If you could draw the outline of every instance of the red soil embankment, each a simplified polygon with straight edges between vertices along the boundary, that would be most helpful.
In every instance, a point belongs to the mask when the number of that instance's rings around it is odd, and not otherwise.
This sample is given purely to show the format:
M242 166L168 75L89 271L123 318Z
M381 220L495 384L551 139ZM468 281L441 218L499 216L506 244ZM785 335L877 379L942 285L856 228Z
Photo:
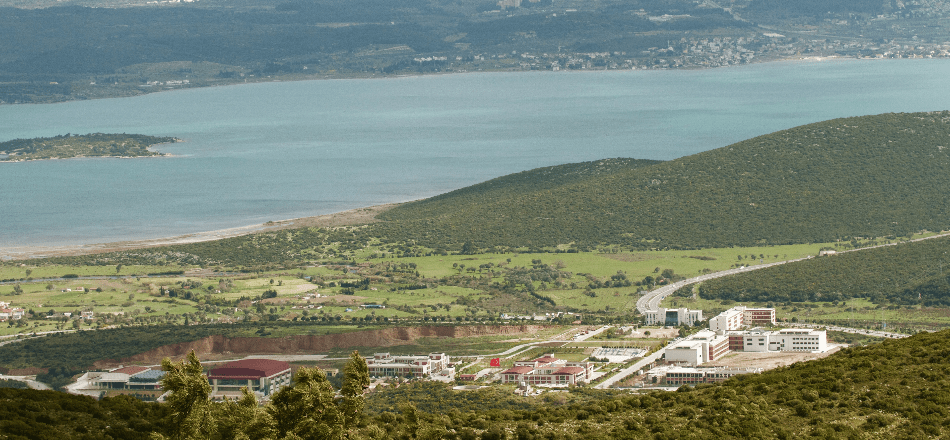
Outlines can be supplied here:
M217 335L190 342L162 346L137 355L121 359L100 360L94 364L95 368L107 368L120 365L139 364L159 364L163 358L179 359L184 357L193 349L202 360L222 355L231 358L255 354L317 354L336 349L363 347L384 347L413 344L419 338L434 337L457 338L479 336L529 334L536 332L545 327L534 325L506 325L504 326L445 326L401 327L322 335L299 335L277 338L237 337L233 338Z

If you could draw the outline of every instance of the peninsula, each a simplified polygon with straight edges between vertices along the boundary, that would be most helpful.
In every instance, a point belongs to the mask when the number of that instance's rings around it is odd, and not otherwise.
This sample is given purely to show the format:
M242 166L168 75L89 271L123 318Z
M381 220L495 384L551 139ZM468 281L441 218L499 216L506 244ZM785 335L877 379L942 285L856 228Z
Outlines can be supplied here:
M165 143L181 142L181 140L173 137L161 137L142 135L93 133L84 135L73 135L68 134L53 137L26 139L17 139L0 143L0 161L22 161L52 159L62 159L78 157L140 157L163 156L167 154L148 150L152 146Z

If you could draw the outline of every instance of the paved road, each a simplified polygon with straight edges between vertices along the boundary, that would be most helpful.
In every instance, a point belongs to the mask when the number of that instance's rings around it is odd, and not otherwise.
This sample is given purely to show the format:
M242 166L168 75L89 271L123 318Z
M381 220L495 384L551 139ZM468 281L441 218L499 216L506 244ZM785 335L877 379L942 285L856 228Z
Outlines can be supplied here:
M726 270L696 277L681 281L655 289L646 293L637 300L637 309L641 314L653 310L657 310L662 300L680 288L692 284L712 279L775 266L805 260L813 257L810 256L802 258L771 263ZM905 241L847 250L838 253L857 252L888 246L894 246L905 243L916 242L943 237L950 236L950 232L931 236Z
M23 382L27 383L27 384L30 389L41 390L47 390L51 389L48 385L34 380L32 376L9 376L0 374L0 380L14 380Z
M807 259L812 257L806 257L804 258L796 259L751 266L747 266L703 275L676 282L647 292L638 299L637 304L637 309L641 314L652 310L657 310L662 300L679 289L685 286L708 280L746 272L775 266Z

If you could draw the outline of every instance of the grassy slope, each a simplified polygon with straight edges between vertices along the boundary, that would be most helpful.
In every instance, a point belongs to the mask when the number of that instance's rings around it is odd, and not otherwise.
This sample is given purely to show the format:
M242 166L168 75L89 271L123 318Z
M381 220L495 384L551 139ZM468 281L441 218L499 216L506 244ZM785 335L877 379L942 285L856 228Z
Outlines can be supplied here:
M950 285L946 276L950 268L950 237L927 240L834 255L708 281L699 288L702 298L742 301L837 301L853 298L869 298L876 303L890 303L907 305L950 306Z
M922 230L942 230L950 226L950 180L944 179L950 169L950 112L893 114L838 119L785 130L668 162L599 174L589 171L585 178L568 178L547 168L521 174L521 180L532 179L532 185L506 187L492 181L427 200L400 206L382 215L391 224L376 226L392 239L418 239L420 243L436 247L470 241L481 249L493 246L547 246L570 242L593 244L605 242L657 247L717 247L763 243L777 244L826 241L855 236L903 235Z

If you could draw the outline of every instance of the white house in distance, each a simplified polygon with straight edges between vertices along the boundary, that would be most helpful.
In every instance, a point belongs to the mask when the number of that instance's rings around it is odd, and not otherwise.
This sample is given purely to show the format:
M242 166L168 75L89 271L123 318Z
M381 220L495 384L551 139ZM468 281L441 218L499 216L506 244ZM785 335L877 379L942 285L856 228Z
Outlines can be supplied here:
M698 322L703 320L702 310L690 310L685 308L673 309L668 309L660 307L656 310L647 311L644 313L645 325L660 326L683 326L681 325L691 326Z
M25 313L24 309L12 307L10 303L0 301L0 323L9 320L17 320L22 319Z

